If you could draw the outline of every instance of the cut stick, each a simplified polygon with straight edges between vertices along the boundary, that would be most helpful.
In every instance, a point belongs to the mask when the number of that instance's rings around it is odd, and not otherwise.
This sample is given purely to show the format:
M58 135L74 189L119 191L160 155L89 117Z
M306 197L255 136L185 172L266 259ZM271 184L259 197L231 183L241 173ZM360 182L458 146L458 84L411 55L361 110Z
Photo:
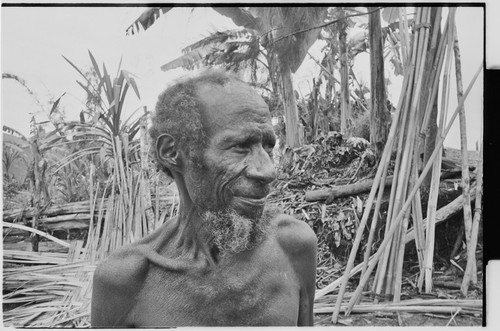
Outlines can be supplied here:
M373 259L377 262L385 248L390 241L407 209L409 207L414 196L434 162L434 161L438 154L440 148L435 148L423 170L414 188L410 193L403 207L394 221L387 235L382 242L376 254L374 254ZM437 146L441 146L454 121L458 114L459 109L465 101L477 78L482 71L484 65L481 63L470 83L463 97L459 103L456 110L452 116L443 136L439 137ZM349 308L346 312L347 315L355 302L357 302L358 298L362 291L370 275L374 268L376 263L372 263L368 268L364 276L361 280L348 305Z

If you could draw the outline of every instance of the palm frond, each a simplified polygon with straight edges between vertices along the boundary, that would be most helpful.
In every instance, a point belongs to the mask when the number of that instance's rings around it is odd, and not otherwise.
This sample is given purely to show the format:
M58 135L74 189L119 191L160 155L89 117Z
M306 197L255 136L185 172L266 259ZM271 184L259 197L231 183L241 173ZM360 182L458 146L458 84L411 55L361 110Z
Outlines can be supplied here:
M142 27L143 30L146 30L154 24L158 20L161 15L166 13L175 7L151 7L144 11L126 30L126 35L132 35L139 32L141 30L138 28Z
M27 142L28 140L23 134L16 130L8 126L4 125L3 126L3 132L13 135L22 140Z
M239 7L213 7L214 10L220 14L229 18L238 26L244 27L248 29L259 30L261 27L262 22L261 18L254 16L247 8Z
M208 46L194 50L175 59L165 64L160 67L162 71L166 71L178 68L180 67L188 69L192 69L202 61L204 57L212 51L214 45L206 45Z
M252 51L252 56L254 57L258 54L258 37L250 32L249 30L240 28L236 29L223 31L218 31L210 35L205 38L186 47L182 51L183 55L169 62L160 68L165 71L181 67L188 69L192 69L207 60L210 63L217 62L222 63L226 63L228 62L218 58L218 54L231 53L242 48L247 45L253 45Z
M55 110L56 110L61 99L66 93L65 91L53 104L51 109L49 113L49 116L51 116Z

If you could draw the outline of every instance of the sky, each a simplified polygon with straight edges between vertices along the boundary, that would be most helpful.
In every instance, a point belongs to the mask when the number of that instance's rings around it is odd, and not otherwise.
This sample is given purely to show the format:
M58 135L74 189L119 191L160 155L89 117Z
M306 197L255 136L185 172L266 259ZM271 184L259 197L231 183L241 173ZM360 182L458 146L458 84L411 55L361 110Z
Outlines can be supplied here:
M141 97L140 101L132 93L127 97L126 112L131 113L142 105L153 111L158 95L172 80L185 74L183 69L162 72L160 66L180 56L182 48L218 30L230 29L235 27L231 20L218 14L210 8L176 8L166 14L148 30L131 36L125 34L126 28L144 11L144 7L120 7L110 8L74 7L52 8L28 7L3 7L1 14L1 72L14 74L25 80L44 107L39 106L20 84L13 80L2 79L1 96L1 123L12 127L27 135L29 131L29 120L33 113L38 122L46 120L50 102L65 94L60 103L68 119L77 120L80 112L84 107L85 92L75 81L81 79L76 71L63 59L63 55L81 68L89 68L91 64L88 54L89 49L100 64L105 63L109 72L114 74L122 56L122 68L136 75ZM457 10L457 28L461 49L464 90L483 59L483 9L462 7ZM467 117L468 149L475 149L480 138L482 115L482 78L480 77L465 105ZM310 81L321 69L309 58L294 75L294 82L301 95L308 95L311 85ZM368 53L356 58L355 71L359 79L369 83ZM391 81L388 91L392 102L396 105L402 77L394 77L391 68L386 65L386 73ZM446 147L460 148L458 120L445 142ZM456 108L455 82L452 78L451 87L450 114ZM311 53L319 55L321 44L312 46Z

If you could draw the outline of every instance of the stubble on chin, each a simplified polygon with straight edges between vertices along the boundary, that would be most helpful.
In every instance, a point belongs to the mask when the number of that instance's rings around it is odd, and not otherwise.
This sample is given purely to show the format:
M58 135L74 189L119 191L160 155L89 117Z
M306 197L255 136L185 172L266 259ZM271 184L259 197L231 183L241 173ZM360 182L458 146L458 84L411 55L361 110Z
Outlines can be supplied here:
M205 227L217 248L218 248L220 257L236 254L245 250L249 250L255 247L263 241L270 234L270 220L278 213L277 209L272 207L268 208L266 207L259 218L253 219L243 216L232 209L228 209L220 211L205 211L201 216L204 222Z

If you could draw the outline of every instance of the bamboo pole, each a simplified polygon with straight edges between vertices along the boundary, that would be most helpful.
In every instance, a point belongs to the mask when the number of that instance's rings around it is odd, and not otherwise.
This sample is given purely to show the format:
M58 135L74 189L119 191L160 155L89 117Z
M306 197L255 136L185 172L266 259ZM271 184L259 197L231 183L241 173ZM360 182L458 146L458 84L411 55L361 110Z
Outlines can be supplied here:
M465 234L468 256L471 245L472 217L471 205L470 186L469 163L467 139L467 133L465 109L466 108L462 107L459 114L460 134L462 161L461 167L462 169L462 194L464 197L463 213ZM461 67L461 59L459 43L456 28L456 24L453 25L454 37L454 41L453 46L455 62L457 97L459 101L463 93L462 72ZM473 283L477 282L476 268L475 264L472 265L473 275Z
M461 195L447 205L438 210L436 214L436 224L437 224L446 220L452 215L456 213L462 207L463 198ZM316 291L315 296L315 302L321 299L334 290L341 284L343 278L339 278L334 281L323 288ZM406 244L415 239L416 236L414 228L410 228L405 236L405 242ZM349 277L351 277L361 271L362 267L362 263L361 263L352 268ZM374 255L370 256L368 266L369 266L377 261L374 262ZM423 230L425 230L427 218L421 221ZM471 194L475 194L475 187L472 187ZM344 297L348 297L347 293Z
M373 202L382 174L383 166L379 166L376 173L373 185L366 203L365 209L361 221L359 225L347 265L342 278L342 282L338 297L337 296L336 308L332 315L332 322L336 323L340 307L350 275L361 239L368 218L370 213ZM390 157L394 138L397 127L396 120L391 125L391 126L385 148L382 154L380 164L387 162ZM399 118L401 107L397 107L395 115L395 118ZM408 82L406 79L402 82L404 87ZM402 99L400 99L400 104L402 103Z
M414 46L411 50L411 58L407 60L405 64L408 71L405 75L405 79L408 77L408 83L402 90L402 95L404 98L404 103L399 103L404 106L400 121L400 128L394 173L398 174L393 181L390 196L386 222L385 234L386 235L392 221L394 211L400 209L401 193L402 187L401 180L403 179L401 170L403 161L402 156L403 150L404 136L403 132L407 130L409 119L410 102L413 91L415 73L417 50ZM387 246L382 259L380 260L375 277L374 290L376 294L374 302L378 302L378 296L382 291L384 284L389 283L392 276L392 258L393 254L392 243ZM421 10L418 8L416 22L420 22ZM414 36L414 40L418 40L419 30ZM386 288L386 293L389 294L391 290ZM406 29L403 33L409 34ZM416 45L416 42L411 43Z
M51 235L31 227L29 227L19 224L15 224L6 222L2 222L2 226L5 227L10 228L14 228L24 230L40 236L46 238L59 244L65 247L70 247L70 244Z
M425 67L429 30L427 26L430 16L430 8L424 7L421 11L421 15L418 23L421 27L416 36L418 43L416 47L417 55L415 75L416 79L413 95L409 112L410 116L407 134L405 136L406 141L404 146L402 171L400 172L401 178L401 184L399 192L396 193L400 200L398 202L398 208L406 198L408 186L408 177L410 173L411 165L413 157L413 152L418 124L417 108L419 100L416 96L420 95L420 93L424 78L423 74ZM388 274L388 285L385 289L394 289L385 292L388 294L394 293L394 301L399 301L402 272L403 257L405 244L403 238L406 232L409 216L407 211L399 230L394 238L393 249L393 256L390 262L390 266L396 268L395 272L389 267ZM392 285L392 274L396 275L395 283Z
M423 313L437 313L446 314L460 312L466 314L476 314L482 311L482 307L465 307L443 306L430 306L424 305L420 306L412 305L407 306L383 305L382 304L366 305L361 304L351 309L350 312L355 313L362 313L383 312L381 311L390 312L400 312ZM314 309L314 313L319 314L332 312L333 307L323 307L323 308ZM350 309L346 306L342 306L340 310L346 312Z
M437 208L437 201L438 197L440 180L439 175L441 170L442 148L439 146L439 154L436 161L433 166L431 185L429 193L427 213L428 223L426 237L426 243L424 263L424 275L421 274L418 281L418 286L420 291L425 278L425 292L429 294L432 290L432 279L433 265L435 234L435 215ZM442 99L439 126L441 129L441 136L443 136L445 122L448 105L449 93L449 84L451 61L451 50L453 38L453 29L449 27L447 35L442 38L447 40L447 48L445 68L443 79L443 95ZM450 27L453 27L455 11L452 7L450 10L449 17Z
M425 135L429 124L430 117L434 103L435 98L436 100L439 84L439 77L441 73L444 62L444 58L446 46L446 40L445 36L447 35L449 27L449 18L446 19L443 31L442 36L439 42L438 48L436 52L436 56L433 65L431 84L429 84L429 91L430 89L429 97L427 101L425 113L422 122L421 131L421 135Z
M399 26L401 34L401 51L403 63L403 66L406 66L408 63L408 50L410 45L409 44L409 34L408 23L406 15L406 7L400 7L399 10Z
M385 162L383 171L382 176L378 190L377 200L371 225L368 240L366 246L362 268L361 275L365 275L364 274L368 266L369 258L371 254L371 247L373 243L373 240L378 219L382 198L384 192L385 184L389 162Z
M422 45L427 43L426 33L422 33L419 29L415 34L412 50L411 68L417 70L411 70L411 80L413 84L406 96L406 112L408 119L403 121L401 132L409 131L407 135L401 134L399 140L398 155L396 161L396 167L395 172L399 174L397 186L393 186L388 214L386 232L392 221L392 214L399 210L402 203L406 195L411 156L414 154L411 151L413 144L413 140L411 132L416 130L416 117L415 108L416 103L414 99L410 101L411 95L419 95L419 89L422 84L420 73L425 62L422 61ZM381 292L384 282L386 283L385 292L388 295L392 294L393 289L392 282L394 272L394 268L397 264L400 241L403 231L404 230L400 229L390 245L388 245L383 258L379 264L376 277L378 280L375 290L377 295ZM429 10L425 8L418 9L416 23L425 27L426 20L428 16ZM384 275L384 278L379 278L380 275ZM413 81L413 77L416 77L416 81ZM406 125L409 129L403 129ZM401 164L399 168L399 160L401 160ZM405 141L403 148L403 140ZM396 270L396 276L398 275ZM376 297L375 301L378 301Z
M406 67L405 80L403 86L401 95L397 109L400 109L401 115L394 117L399 121L398 125L400 134L399 135L397 150L395 161L395 166L394 173L397 174L400 172L401 159L403 142L403 138L401 132L405 131L409 106L409 102L411 93L411 83L413 79L414 72L411 65ZM391 244L387 246L382 259L379 262L376 275L375 276L374 288L375 294L375 303L378 303L378 296L381 292L386 281L386 271L391 249ZM390 226L395 203L395 199L398 183L398 176L394 176L391 188L388 208L386 220L386 224L384 236L386 235Z
M419 263L420 272L422 273L424 264L423 263L424 258L423 251L424 253L425 237L422 208L421 201L420 190L417 190L414 201L412 207L413 222L415 233L415 243L417 251L417 255ZM413 169L412 184L412 188L415 184L415 182L418 177L418 171L416 165ZM418 149L414 149L414 164L418 165L419 153ZM409 237L406 235L405 239Z
M467 262L465 271L461 287L461 291L464 296L467 295L469 283L471 282L475 284L474 280L477 273L475 269L475 254L478 237L479 227L479 223L482 217L482 205L481 201L482 197L482 188L483 180L482 176L483 168L483 138L481 134L481 141L479 155L479 160L476 179L475 212L471 231L470 250L467 250Z
M56 216L64 214L89 213L91 209L91 204L90 200L88 201L72 202L67 204L50 206L44 210L39 214L42 216ZM12 221L19 220L23 218L32 218L34 215L34 209L32 207L24 209L19 208L8 210L3 210L3 221Z
M433 25L433 32L428 53L429 53L429 57L427 58L426 69L427 69L426 76L427 77L426 84L427 88L422 92L424 111L420 120L420 136L425 138L424 131L427 130L428 122L432 107L428 107L429 100L434 100L435 95L432 97L434 81L439 78L440 68L437 64L439 63L442 45L438 41L440 29L440 25L442 12L442 8L438 7L436 10L436 15ZM446 30L447 21L444 26Z
M336 307L332 316L332 322L336 322L343 297L352 269L359 244L361 240L362 233L366 225L367 220L370 213L373 202L382 174L383 168L384 167L379 165L389 161L394 139L398 125L397 121L393 121L391 125L387 140L375 177L373 185L366 203L361 222L360 222L346 268L344 272L344 276L341 278L342 284L337 298ZM405 98L401 96L394 117L399 118L401 111L401 107ZM403 89L406 89L409 82L408 78L408 69L404 76L403 85Z
M431 167L440 150L439 148L435 148L429 159L429 161L425 166L415 186L408 196L407 200L403 206L397 217L396 216L387 235L382 242L377 252L373 257L374 261L378 261L384 249L391 240L392 235L394 234L407 209L410 205L415 194ZM437 146L441 146L454 121L458 114L459 109L465 101L472 87L482 70L483 66L481 63L469 85L450 120L448 125L446 128L444 136L440 136L437 142ZM354 294L349 302L348 309L346 312L347 315L361 293L370 275L374 268L376 263L372 263L368 268L364 276L361 280Z

